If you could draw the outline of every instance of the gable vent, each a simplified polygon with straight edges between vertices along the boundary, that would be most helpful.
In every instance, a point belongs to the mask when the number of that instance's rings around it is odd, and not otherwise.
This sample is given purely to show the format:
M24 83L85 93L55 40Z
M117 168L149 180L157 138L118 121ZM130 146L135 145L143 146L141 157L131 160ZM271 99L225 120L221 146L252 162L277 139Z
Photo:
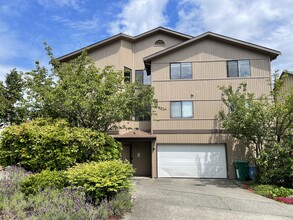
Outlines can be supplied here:
M162 40L158 40L155 42L155 46L165 46L165 42Z

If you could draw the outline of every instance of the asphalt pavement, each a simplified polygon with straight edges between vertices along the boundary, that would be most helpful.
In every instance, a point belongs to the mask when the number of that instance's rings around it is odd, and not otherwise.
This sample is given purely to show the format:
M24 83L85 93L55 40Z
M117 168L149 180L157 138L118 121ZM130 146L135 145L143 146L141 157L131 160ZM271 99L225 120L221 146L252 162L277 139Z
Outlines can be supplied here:
M169 178L149 179L133 179L135 193L134 194L134 200L135 204L131 213L126 213L125 220L173 220L220 219L246 219L256 220L260 219L264 220L279 219L293 219L293 205L284 204L258 195L241 188L232 181L219 179L173 179Z

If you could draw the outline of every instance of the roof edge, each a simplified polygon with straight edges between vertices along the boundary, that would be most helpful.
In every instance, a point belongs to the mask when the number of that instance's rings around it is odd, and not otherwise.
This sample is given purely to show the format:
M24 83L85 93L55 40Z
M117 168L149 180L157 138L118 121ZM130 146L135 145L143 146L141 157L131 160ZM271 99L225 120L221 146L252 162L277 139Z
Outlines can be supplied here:
M74 58L82 53L82 51L87 50L91 50L95 48L103 45L116 40L121 39L125 39L131 41L135 41L145 37L156 32L160 31L165 32L184 39L188 40L192 38L192 36L182 33L166 28L160 26L158 27L140 34L135 36L128 35L123 33L120 33L105 39L89 45L90 46L87 46L69 53L59 57L56 59L58 60L62 62L62 61L66 61L71 59Z
M189 40L175 45L148 56L144 58L144 62L147 63L151 61L151 60L164 54L172 51L177 49L178 48L189 44L207 37L213 37L219 39L223 41L230 42L244 46L256 49L267 53L270 54L271 61L277 58L277 56L281 55L281 52L276 50L265 47L255 44L240 40L230 37L222 35L212 32L206 32L204 33L199 35Z

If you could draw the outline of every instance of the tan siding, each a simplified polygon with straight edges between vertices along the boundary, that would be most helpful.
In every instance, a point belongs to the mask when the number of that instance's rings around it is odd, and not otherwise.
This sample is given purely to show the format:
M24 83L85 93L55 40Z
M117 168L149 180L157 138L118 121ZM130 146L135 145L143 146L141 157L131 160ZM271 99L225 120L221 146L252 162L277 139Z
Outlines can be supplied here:
M124 40L122 40L121 45L122 45L121 52L121 59L123 60L122 65L121 67L124 68L124 66L129 68L133 70L134 69L134 65L133 61L134 59L133 48L133 44L131 42Z
M125 129L121 129L119 130L119 134L123 134L129 132L130 127L132 129L136 129L146 131L150 131L151 129L151 122L149 121L124 121L118 124L120 125L118 126L125 127Z
M251 50L246 49L237 47L236 46L209 39L205 39L197 42L196 41L193 45L189 45L183 48L180 48L180 52L175 51L172 53L161 57L154 60L154 63L167 63L171 61L191 61L189 62L198 61L210 61L223 60L246 59L264 59L269 60L269 56L263 55Z
M89 55L93 60L98 68L103 68L106 66L110 66L114 65L115 69L120 70L121 70L121 64L122 64L120 51L121 47L121 41L119 41L109 44L106 45L94 51L90 52L89 51Z
M286 94L286 93L290 93L288 92L293 90L293 75L287 75L289 76L285 78L283 86L281 90L282 92Z
M201 129L211 129L215 128L218 124L218 121L216 120L207 120L201 119L191 120L185 119L187 120L183 120L177 119L179 120L171 120L161 121L161 120L151 122L153 123L152 126L153 130L192 130L196 129L200 130Z
M144 67L143 58L152 54L159 51L178 43L182 42L183 41L165 34L157 34L146 38L145 38L139 41L135 42L134 47L135 58L134 59L134 65L136 69L144 69ZM154 45L157 39L158 41L159 39L164 41L166 45L165 47L155 46Z
M202 80L171 80L156 82L152 82L155 90L155 97L160 101L165 101L188 100L221 100L221 92L218 86L223 86L232 85L235 89L241 82L247 83L247 87L248 91L253 92L258 96L264 94L268 94L270 90L270 84L269 86L270 78L268 77L260 78L233 78Z
M222 101L218 100L219 101L193 101L193 113L194 119L214 119L218 113L219 109L223 106ZM165 109L163 110L158 110L156 111L157 115L155 117L154 115L154 120L161 120L159 119L165 120L169 120L170 118L170 102L159 102L159 106L163 107ZM176 122L180 123L181 120L183 124L184 123L186 122L190 119L172 119ZM155 121L154 122L156 125ZM170 129L172 128L171 126Z

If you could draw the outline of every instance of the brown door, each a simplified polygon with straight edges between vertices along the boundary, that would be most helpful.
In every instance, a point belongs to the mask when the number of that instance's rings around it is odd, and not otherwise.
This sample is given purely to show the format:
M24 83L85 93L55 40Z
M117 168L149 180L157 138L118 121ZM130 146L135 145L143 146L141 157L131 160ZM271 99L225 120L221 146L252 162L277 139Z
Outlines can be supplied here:
M135 174L133 175L138 176L151 176L151 144L148 142L139 142L134 144L133 144L131 148L131 162L136 170Z

